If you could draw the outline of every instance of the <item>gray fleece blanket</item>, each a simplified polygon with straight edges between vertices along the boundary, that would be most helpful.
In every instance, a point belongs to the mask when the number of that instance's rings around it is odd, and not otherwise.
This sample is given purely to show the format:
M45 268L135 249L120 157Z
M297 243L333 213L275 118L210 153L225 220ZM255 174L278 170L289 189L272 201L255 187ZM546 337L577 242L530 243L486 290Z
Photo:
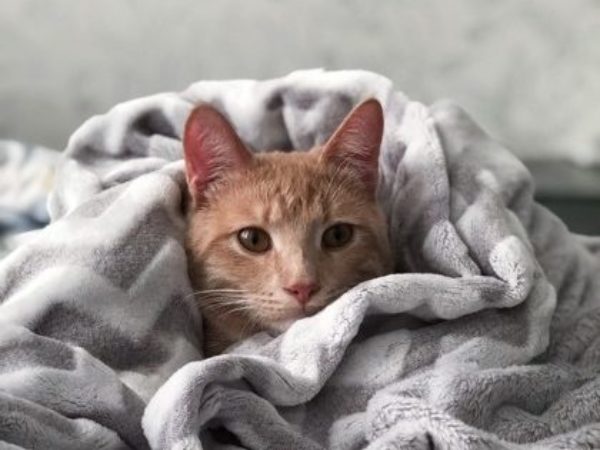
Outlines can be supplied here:
M572 235L556 217L532 200L532 180L522 164L484 133L463 110L447 102L428 107L397 93L389 80L367 71L329 72L313 70L267 81L198 82L182 93L161 94L124 103L84 124L71 138L50 202L51 225L33 234L0 263L0 448L73 449L396 449L561 449L600 448L600 240ZM208 101L227 115L251 149L304 149L323 142L354 104L373 95L384 105L386 122L380 162L380 199L387 215L399 273L362 283L315 316L301 320L280 336L258 334L223 355L206 359L201 354L201 319L193 306L184 250L182 126L194 103Z

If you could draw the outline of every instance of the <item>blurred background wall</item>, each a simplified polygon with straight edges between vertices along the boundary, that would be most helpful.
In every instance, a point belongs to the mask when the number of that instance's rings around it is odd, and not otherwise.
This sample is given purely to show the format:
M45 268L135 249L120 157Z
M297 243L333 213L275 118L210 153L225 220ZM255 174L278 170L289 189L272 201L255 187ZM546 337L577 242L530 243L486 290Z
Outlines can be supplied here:
M362 68L383 73L412 98L427 102L444 97L453 98L469 110L490 133L525 158L563 158L583 163L600 162L600 2L596 0L378 0L280 1L270 0L168 1L152 0L105 0L96 2L71 0L0 0L0 138L14 138L55 148L63 148L70 133L87 117L104 111L119 101L167 90L181 90L194 80L220 78L269 78L300 68L323 67L331 69Z

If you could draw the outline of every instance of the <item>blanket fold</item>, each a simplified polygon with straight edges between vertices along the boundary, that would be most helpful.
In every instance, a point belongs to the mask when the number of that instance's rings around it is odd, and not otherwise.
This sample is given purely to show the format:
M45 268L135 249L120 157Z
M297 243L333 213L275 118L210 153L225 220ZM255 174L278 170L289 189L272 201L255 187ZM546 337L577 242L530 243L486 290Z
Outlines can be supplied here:
M48 206L53 223L32 235L0 263L0 448L208 449L357 449L361 448L462 449L571 449L600 447L600 238L572 236L560 220L533 200L534 185L526 168L502 146L490 139L465 112L449 101L427 107L400 94L386 78L364 71L329 72L313 69L266 81L197 82L181 93L161 94L120 104L106 114L89 119L71 138ZM299 321L279 337L260 332L220 356L204 359L201 353L201 319L193 304L184 249L182 130L187 115L198 101L210 102L229 118L244 141L256 151L305 149L325 141L354 104L374 96L384 105L385 127L380 160L379 199L389 221L391 241L400 273L367 281L345 293L319 314Z

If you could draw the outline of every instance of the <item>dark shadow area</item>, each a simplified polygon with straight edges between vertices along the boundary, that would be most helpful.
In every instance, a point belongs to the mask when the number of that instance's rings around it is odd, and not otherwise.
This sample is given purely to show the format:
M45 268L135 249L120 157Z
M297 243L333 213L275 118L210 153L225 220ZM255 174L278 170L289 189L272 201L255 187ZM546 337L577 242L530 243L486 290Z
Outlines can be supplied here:
M551 210L563 220L572 232L581 234L594 235L600 235L600 167L585 168L559 161L528 162L527 164L535 180L536 188L536 200Z

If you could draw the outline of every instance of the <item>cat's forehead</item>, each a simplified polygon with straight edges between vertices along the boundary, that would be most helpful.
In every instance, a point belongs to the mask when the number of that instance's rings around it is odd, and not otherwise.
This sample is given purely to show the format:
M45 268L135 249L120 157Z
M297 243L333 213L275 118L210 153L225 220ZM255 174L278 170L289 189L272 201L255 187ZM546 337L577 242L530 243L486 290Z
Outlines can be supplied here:
M291 222L326 221L342 214L350 214L366 197L366 193L360 185L360 181L331 167L323 166L312 153L295 154L264 154L257 157L253 168L233 178L226 192L222 192L220 209L228 208L237 219L245 218L261 223L273 224Z
M269 171L257 171L253 173L244 180L240 180L236 195L237 200L231 199L240 205L240 212L254 216L263 222L274 223L282 221L299 220L305 220L326 215L332 206L323 174L312 170L296 171L280 168L277 173Z

